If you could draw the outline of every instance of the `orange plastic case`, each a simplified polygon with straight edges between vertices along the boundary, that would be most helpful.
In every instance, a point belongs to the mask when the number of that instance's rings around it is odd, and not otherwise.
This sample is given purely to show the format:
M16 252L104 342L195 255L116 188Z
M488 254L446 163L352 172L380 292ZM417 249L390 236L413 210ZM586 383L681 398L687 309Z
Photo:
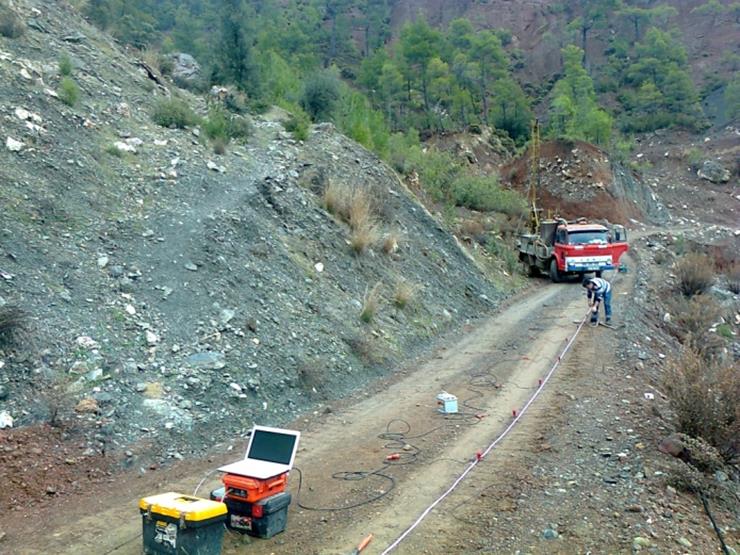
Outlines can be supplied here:
M226 490L226 497L241 501L252 503L284 491L287 483L288 472L268 479L260 479L232 474L225 474L222 479Z

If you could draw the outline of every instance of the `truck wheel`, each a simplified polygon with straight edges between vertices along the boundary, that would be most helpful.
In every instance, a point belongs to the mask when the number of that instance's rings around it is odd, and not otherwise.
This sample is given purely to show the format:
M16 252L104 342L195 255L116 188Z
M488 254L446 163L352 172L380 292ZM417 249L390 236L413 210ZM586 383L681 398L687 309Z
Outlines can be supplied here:
M560 272L557 267L557 261L553 258L550 264L549 274L550 278L554 283L558 283L562 280L562 276Z
M528 277L535 277L539 276L539 271L538 267L534 264L529 264L525 263L526 268Z

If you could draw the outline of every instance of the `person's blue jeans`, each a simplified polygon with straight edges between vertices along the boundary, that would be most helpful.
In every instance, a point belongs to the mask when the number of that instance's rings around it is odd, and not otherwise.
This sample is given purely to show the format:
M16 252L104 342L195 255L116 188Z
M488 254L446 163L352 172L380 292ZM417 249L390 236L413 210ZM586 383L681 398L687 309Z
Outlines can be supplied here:
M607 291L600 299L600 304L603 304L607 323L611 320L612 311L611 304L611 290ZM592 314L591 318L591 322L598 322L598 312Z

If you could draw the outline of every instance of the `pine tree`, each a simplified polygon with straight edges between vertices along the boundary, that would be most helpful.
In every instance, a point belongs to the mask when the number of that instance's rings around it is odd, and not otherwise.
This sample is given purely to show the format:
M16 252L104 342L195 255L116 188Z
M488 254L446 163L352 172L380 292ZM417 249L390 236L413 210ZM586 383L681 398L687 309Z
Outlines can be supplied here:
M565 63L563 77L555 84L551 109L551 117L550 128L555 135L573 139L580 139L602 144L607 144L611 135L612 120L608 113L599 107L596 101L596 96L592 81L582 64L583 55L582 50L573 44L562 50Z

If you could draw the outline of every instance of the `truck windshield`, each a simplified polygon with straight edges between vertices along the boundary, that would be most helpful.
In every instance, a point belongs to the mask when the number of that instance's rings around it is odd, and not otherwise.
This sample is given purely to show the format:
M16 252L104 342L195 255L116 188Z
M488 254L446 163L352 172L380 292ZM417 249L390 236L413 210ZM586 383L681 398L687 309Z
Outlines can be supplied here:
M569 244L585 244L608 243L608 231L572 231L568 233Z

